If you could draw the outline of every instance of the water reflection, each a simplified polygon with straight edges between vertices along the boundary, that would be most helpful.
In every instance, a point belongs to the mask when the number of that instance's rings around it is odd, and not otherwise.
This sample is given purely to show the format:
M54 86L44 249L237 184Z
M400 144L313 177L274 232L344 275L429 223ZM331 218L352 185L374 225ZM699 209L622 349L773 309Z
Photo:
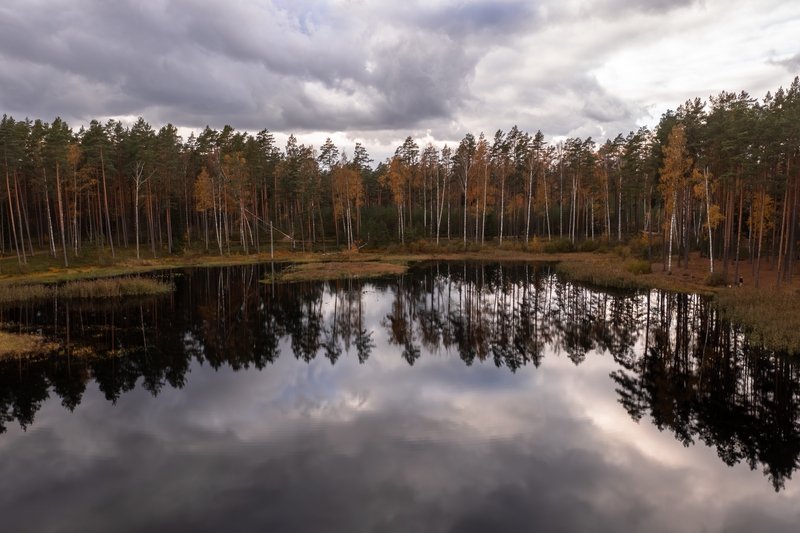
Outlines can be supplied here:
M322 356L335 366L345 354L354 354L359 364L367 364L376 347L374 323L384 330L388 344L397 347L403 360L413 367L421 358L454 353L468 366L484 362L516 372L528 365L538 368L546 357L565 356L577 366L596 354L610 353L618 367L610 373L621 405L634 421L649 418L659 430L667 429L687 447L698 441L714 448L728 466L742 462L763 470L776 490L780 490L798 467L800 452L799 369L794 359L752 347L742 333L721 320L705 298L656 291L642 294L600 292L559 280L547 265L508 265L469 263L433 263L416 268L407 275L366 282L349 280L321 283L260 284L269 266L192 269L173 276L177 289L171 296L101 303L52 302L3 309L0 321L20 332L38 332L61 343L57 354L30 360L19 358L0 362L0 433L15 422L23 428L32 427L37 413L52 393L71 412L79 405L91 380L112 404L138 386L156 396L167 386L177 390L185 386L193 363L236 370L263 369L277 361L287 346L294 358L307 364ZM371 307L370 301L385 301L388 305ZM370 316L379 307L381 316Z

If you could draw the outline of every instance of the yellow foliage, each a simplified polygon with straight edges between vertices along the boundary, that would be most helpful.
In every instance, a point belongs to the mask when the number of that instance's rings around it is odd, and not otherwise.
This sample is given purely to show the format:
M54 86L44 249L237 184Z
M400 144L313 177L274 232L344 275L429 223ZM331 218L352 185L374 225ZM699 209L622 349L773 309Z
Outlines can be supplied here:
M408 181L412 175L400 157L395 156L391 159L388 172L379 178L379 182L383 185L388 187L392 193L394 201L398 205L402 205L405 200L405 193Z
M348 166L342 165L336 165L331 170L331 181L333 190L334 202L334 213L337 218L342 215L348 207L353 208L364 205L364 201L363 184L361 178L357 172Z
M721 214L721 209L719 205L713 204L708 207L708 221L704 224L704 228L708 229L709 221L713 231L718 227L719 223L725 220L725 216Z
M665 229L669 227L671 217L675 210L675 204L678 191L682 189L687 180L695 180L700 173L692 172L693 162L687 151L685 130L682 124L677 124L672 130L668 138L668 142L664 149L664 165L659 171L662 179L658 186L665 200L666 215L664 225Z
M752 205L750 217L747 220L747 225L751 234L755 235L760 230L760 222L762 202L762 196L764 201L764 232L772 228L772 216L775 210L774 207L774 201L770 195L761 193L760 192L753 195Z
M205 167L203 167L195 182L194 189L196 201L196 209L200 212L204 212L213 207L212 195L213 185L212 181Z

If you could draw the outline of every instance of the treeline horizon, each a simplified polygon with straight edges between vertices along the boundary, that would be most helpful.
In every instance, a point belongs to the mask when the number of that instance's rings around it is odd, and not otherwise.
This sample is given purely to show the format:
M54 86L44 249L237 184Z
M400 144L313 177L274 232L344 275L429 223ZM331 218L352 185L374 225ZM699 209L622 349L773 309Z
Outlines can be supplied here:
M280 241L306 251L412 244L421 241L464 248L489 242L541 249L543 241L558 250L594 249L601 243L630 245L642 259L661 261L665 270L688 265L691 250L708 258L710 273L721 260L724 275L732 264L738 279L741 260L747 260L757 282L763 258L768 257L770 268L777 271L775 284L790 280L797 253L798 156L800 152L800 81L796 77L788 89L781 88L759 100L743 92L691 100L664 114L654 129L644 127L599 143L590 137L548 144L540 130L531 134L514 126L506 132L468 134L455 146L420 145L410 135L389 158L376 164L358 142L348 156L329 139L321 147L301 144L293 134L282 149L267 128L254 135L225 126L219 131L208 127L184 140L171 123L157 130L141 118L129 127L116 120L96 121L75 131L63 121L21 120L3 115L0 132L5 180L0 187L0 252L16 255L21 269L29 256L45 249L68 265L87 243L114 257L121 246L157 257L200 246L213 253L260 252Z

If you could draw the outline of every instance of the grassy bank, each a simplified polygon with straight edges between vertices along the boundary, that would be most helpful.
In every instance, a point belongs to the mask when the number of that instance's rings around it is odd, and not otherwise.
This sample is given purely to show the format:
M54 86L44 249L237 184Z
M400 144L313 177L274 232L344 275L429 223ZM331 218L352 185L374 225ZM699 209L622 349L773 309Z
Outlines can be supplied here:
M736 283L732 288L725 284L720 287L709 286L707 273L701 268L705 265L697 261L687 269L682 267L674 269L672 274L661 271L661 264L653 264L651 273L635 274L639 263L630 259L603 257L580 257L575 253L575 257L563 257L556 267L558 273L570 281L585 283L601 287L640 290L656 289L712 296L714 305L723 317L744 330L750 341L769 350L800 354L800 288L784 283L777 292L770 279L775 273L768 271L763 275L761 289L752 288L753 279L743 271L750 269L740 264L744 286L740 288Z
M756 342L771 350L784 351L796 354L800 353L800 295L793 291L777 293L776 291L737 287L719 291L714 298L714 304L719 310L722 316L743 328L752 342Z
M692 294L712 295L719 289L706 285L707 273L697 267L691 270L677 269L671 274L661 271L661 264L651 265L646 261L612 255L577 253L559 256L559 261L556 267L558 273L569 281L585 283L601 287L634 290L659 289Z
M0 303L17 302L51 298L57 296L61 298L89 299L160 294L172 292L172 284L151 278L127 277L105 278L90 280L84 280L69 282L63 285L29 284L11 284L4 286L0 292Z
M429 242L420 241L404 246L394 245L382 250L363 250L357 253L328 249L327 253L292 251L286 242L276 246L274 260L268 252L246 254L234 248L231 254L220 255L193 248L180 253L152 258L136 259L132 249L118 249L116 258L110 258L107 251L86 247L78 258L70 258L70 268L64 268L60 260L45 253L37 253L20 272L15 258L5 258L2 262L0 286L62 283L138 274L161 269L222 266L270 262L293 263L293 267L275 280L292 281L365 277L403 272L400 267L414 261L437 260L521 261L559 262L559 272L568 279L611 288L638 289L655 288L690 293L712 294L717 290L703 283L708 274L708 260L693 257L689 268L675 268L672 276L663 271L659 263L654 264L650 273L648 263L637 258L630 248L601 246L593 251L584 245L586 251L576 252L569 241L531 242L528 246L507 242L500 246L493 244L470 244L465 251L461 242L451 241L438 246Z
M601 287L627 289L648 289L648 283L640 276L635 275L621 268L611 268L607 266L598 269L597 262L565 259L556 264L556 271L569 281L583 283Z

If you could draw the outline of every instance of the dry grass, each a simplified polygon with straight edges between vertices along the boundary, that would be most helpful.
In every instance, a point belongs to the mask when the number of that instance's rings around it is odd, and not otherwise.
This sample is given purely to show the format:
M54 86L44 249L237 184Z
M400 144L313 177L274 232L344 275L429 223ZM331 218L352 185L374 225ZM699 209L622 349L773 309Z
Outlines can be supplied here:
M800 353L800 295L794 291L776 292L768 289L740 288L736 287L723 290L717 293L714 298L714 303L723 317L744 329L751 340L771 350L784 351L796 354Z
M407 266L401 264L361 260L363 261L337 261L306 263L295 265L277 275L277 281L287 282L310 281L353 278L362 278L401 274L406 271Z
M641 276L636 275L624 268L613 268L607 265L603 268L597 262L568 260L563 260L556 265L556 271L571 281L587 283L602 287L629 289L646 289L648 285Z
M0 360L7 358L19 356L23 356L27 357L39 355L49 352L57 348L57 345L45 341L43 337L36 335L21 334L4 332L0 332Z
M570 280L588 283L603 287L629 289L659 289L677 292L710 295L716 290L704 284L704 279L707 274L700 263L695 261L691 270L676 269L672 275L661 271L660 263L653 263L651 271L647 272L649 264L645 261L620 256L616 254L577 253L573 254L559 254L558 259L557 271Z
M172 292L172 284L151 278L133 277L120 277L118 278L106 278L91 280L73 281L60 286L38 284L16 285L7 285L0 290L0 303L17 302L51 298L57 296L64 298L77 298L88 299L159 294Z
M122 278L110 278L87 281L79 281L68 283L58 289L59 296L66 298L100 298L162 294L171 292L172 288L171 284L151 278L133 277L124 277Z
M10 285L3 287L0 291L0 303L45 299L49 298L53 296L53 287L42 285Z

